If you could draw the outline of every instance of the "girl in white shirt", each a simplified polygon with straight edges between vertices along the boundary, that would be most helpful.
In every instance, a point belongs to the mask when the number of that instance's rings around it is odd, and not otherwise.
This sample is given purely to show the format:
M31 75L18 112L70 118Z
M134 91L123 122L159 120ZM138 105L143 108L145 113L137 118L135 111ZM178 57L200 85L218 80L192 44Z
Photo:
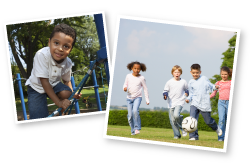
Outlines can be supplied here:
M180 115L180 113L184 105L186 96L188 96L188 87L187 82L183 79L180 78L181 73L182 75L182 70L180 66L177 65L173 67L171 73L172 74L174 78L170 79L166 84L164 88L163 94L165 101L168 97L169 118L174 134L174 139L179 139L181 136L180 132L178 131L181 130L182 132L182 136L185 136L188 134L183 130L182 129L182 125L183 115Z
M131 72L131 70L134 72L127 75L123 87L124 91L127 92L127 102L128 114L127 116L129 124L131 128L131 135L139 134L141 129L141 121L139 113L139 107L141 103L142 97L142 89L143 87L145 96L146 102L146 104L149 105L149 98L145 78L139 74L141 70L142 72L146 71L146 67L145 64L136 61L128 64L127 67Z

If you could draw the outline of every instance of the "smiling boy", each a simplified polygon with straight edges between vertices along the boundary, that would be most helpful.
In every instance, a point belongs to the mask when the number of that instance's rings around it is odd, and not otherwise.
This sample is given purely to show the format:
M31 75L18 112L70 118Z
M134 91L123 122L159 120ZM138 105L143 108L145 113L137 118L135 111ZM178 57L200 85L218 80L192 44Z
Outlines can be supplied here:
M36 53L34 58L33 67L31 74L25 85L29 86L28 87L28 104L30 119L34 119L47 117L49 114L47 104L47 96L60 108L62 108L62 113L71 103L68 99L72 93L73 89L70 81L71 75L72 61L68 57L75 43L76 38L76 34L75 30L71 27L65 24L60 24L55 26L51 34L49 39L48 46L41 49ZM81 94L77 95L75 93L74 98L80 99ZM63 82L62 84L61 79Z
M186 100L187 103L191 102L190 111L190 116L194 117L198 122L199 114L200 112L206 124L220 136L222 133L221 129L217 126L217 124L213 118L211 116L210 91L217 89L220 87L214 85L209 81L207 77L201 75L201 68L199 64L194 64L191 66L191 70L190 72L193 77L189 82L188 86L189 90L189 96ZM191 133L189 133L189 140L199 140L198 129L197 130Z

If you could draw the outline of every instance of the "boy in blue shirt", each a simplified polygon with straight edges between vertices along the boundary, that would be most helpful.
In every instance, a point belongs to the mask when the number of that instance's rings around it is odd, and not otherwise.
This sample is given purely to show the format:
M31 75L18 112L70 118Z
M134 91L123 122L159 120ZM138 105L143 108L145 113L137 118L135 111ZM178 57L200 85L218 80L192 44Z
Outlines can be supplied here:
M222 131L218 126L214 119L211 116L211 112L210 95L209 93L214 90L219 88L220 87L214 85L209 81L207 77L201 75L200 65L198 64L192 64L190 73L192 74L193 78L194 79L190 80L188 85L189 91L189 96L186 100L187 103L191 102L190 111L190 116L194 117L198 122L199 114L200 113L201 113L204 119L205 123L215 131L219 136L222 135ZM189 140L199 140L198 129L197 130L189 134Z

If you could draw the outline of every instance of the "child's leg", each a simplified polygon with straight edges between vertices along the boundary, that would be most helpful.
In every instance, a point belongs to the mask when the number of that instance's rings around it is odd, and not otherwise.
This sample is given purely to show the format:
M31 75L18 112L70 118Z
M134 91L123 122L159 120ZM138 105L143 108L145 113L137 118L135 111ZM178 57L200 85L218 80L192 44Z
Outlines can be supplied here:
M174 116L176 127L178 127L178 131L180 128L182 131L182 125L183 117L184 116L180 115L181 109L182 111L182 106L178 105L177 107L176 105L174 112Z
M134 130L141 130L141 121L139 113L139 107L141 103L142 98L140 97L136 97L138 98L134 99L133 108L133 114L134 126Z
M72 92L72 90L66 85L60 82L54 87L53 88L53 89L55 93L59 98L61 100L67 99L71 96ZM61 112L63 113L64 109L63 111L63 108Z
M178 126L176 124L175 117L174 116L175 108L170 108L169 111L169 115L170 123L172 127L174 133L174 137L176 138L180 138L181 136L181 134L180 134Z
M42 118L48 117L49 115L47 104L47 97L46 93L41 94L34 90L32 87L28 86L28 101L29 115L29 119L33 119Z
M228 100L219 100L218 105L219 120L219 124L218 124L220 129L222 130L222 135L220 136L218 136L218 140L224 140L225 133L226 123L227 118L228 106Z
M212 130L216 131L218 128L217 124L213 118L211 116L211 112L205 112L201 111L201 113L206 124L211 128L212 128Z
M134 128L133 113L132 115L133 105L133 100L129 99L127 99L127 103L128 115L127 116L129 124L131 128L131 133L134 134L135 133Z
M227 100L226 103L226 110L225 123L225 130L224 135L226 131L227 115L228 113L229 100Z
M200 112L202 112L200 110L195 107L196 106L191 105L190 108L190 116L194 117L197 121L198 123L199 113ZM197 141L199 139L198 130L197 128L197 130L191 133L189 133L189 138L195 138Z

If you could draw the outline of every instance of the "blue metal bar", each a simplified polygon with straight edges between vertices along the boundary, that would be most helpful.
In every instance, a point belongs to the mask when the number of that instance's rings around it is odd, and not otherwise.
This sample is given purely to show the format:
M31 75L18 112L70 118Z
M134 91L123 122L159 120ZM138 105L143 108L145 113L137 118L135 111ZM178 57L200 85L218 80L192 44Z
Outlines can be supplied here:
M80 112L78 100L75 100L75 108L76 114L80 114ZM75 85L74 78L75 77L71 76L71 82L73 89L74 91L75 89Z
M100 101L99 90L98 89L99 85L97 83L96 77L95 70L93 70L92 75L93 85L94 83L95 96L97 104L98 110L101 111L102 111L101 102ZM90 61L90 64L94 63L92 62L94 61Z
M86 82L88 78L92 73L93 69L94 70L96 62L98 61L96 60L94 61L92 62L94 63L90 63L90 64L89 68L90 67L87 73L79 84L75 89L71 95L68 99L69 100L71 100L76 92L77 92L77 90L79 95L81 91L86 83ZM61 113L62 108L59 108L50 115L47 117L51 117L59 113L60 111ZM65 110L66 112L70 106ZM72 102L73 105L75 100Z
M27 120L27 116L26 111L24 99L22 87L20 74L18 72L17 74L17 79L16 80L18 81L19 95L20 93L21 104L23 112L24 120Z
M106 76L108 84L109 87L109 83L110 77L109 79L110 74L109 76L109 71L107 55L106 47L105 36L103 21L103 19L102 14L94 14L94 18L96 26L98 36L101 49L97 52L98 58L98 62L100 58L101 59L104 60L104 64L105 68Z

